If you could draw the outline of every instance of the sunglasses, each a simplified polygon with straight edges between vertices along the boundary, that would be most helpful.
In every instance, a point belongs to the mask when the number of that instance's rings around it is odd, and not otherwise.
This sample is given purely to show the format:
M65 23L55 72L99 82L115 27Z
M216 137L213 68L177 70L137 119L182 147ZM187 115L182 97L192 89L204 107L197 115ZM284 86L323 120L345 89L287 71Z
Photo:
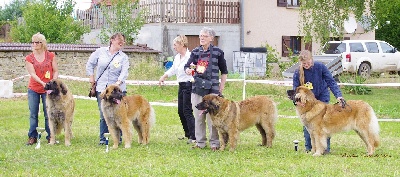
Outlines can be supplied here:
M41 44L43 42L37 41L35 42L31 42L31 44Z

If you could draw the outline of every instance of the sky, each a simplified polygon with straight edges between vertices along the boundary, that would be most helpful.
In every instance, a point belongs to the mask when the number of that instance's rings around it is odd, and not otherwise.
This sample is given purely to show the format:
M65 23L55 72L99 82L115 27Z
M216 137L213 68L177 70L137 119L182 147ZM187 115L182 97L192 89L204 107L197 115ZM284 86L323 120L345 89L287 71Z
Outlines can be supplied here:
M83 9L88 9L90 6L91 0L74 0L76 3L75 8L78 9L85 10ZM5 5L10 3L13 0L0 0L0 6L4 7Z

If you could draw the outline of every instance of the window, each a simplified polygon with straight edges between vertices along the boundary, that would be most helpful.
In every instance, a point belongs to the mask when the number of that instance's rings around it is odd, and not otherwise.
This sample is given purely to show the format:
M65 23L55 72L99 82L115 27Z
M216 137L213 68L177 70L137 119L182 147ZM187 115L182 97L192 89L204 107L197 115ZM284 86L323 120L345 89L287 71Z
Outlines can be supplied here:
M287 5L289 6L298 7L300 5L299 0L287 0Z
M277 6L280 7L298 7L300 4L299 0L277 0Z
M379 51L378 46L376 42L366 42L365 44L367 49L369 53L379 53Z
M290 52L290 51L295 55L299 54L302 49L301 40L302 39L301 36L282 36L282 57L288 57ZM306 45L306 49L311 51L311 45Z
M323 52L326 54L338 54L342 53L346 51L346 43L328 43L327 46L328 44L326 51Z
M382 50L383 53L394 53L393 47L392 47L386 43L382 42L380 42L380 43Z
M280 7L287 7L288 2L286 1L288 0L277 0L277 6Z
M350 48L350 52L365 52L365 51L361 43L349 43Z

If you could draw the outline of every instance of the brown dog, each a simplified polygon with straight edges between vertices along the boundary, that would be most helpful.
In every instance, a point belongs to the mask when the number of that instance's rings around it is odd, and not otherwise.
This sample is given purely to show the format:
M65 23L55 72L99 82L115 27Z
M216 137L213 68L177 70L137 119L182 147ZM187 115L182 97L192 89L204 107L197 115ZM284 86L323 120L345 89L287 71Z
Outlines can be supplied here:
M125 96L119 87L115 85L110 85L102 92L100 96L102 99L101 104L101 108L110 133L114 142L113 147L114 149L118 148L120 134L120 130L122 131L123 139L125 144L125 148L130 148L132 141L132 132L133 134L132 125L138 133L138 142L144 145L148 144L150 135L150 130L151 126L155 123L155 114L154 110L146 99L140 95L137 94L129 96Z
M379 126L378 121L373 109L369 104L359 100L349 100L343 106L339 104L327 104L316 99L312 91L306 87L301 86L296 89L294 100L296 107L296 111L302 122L309 132L311 137L312 151L314 156L318 156L322 155L327 146L327 143L326 139L335 133L352 130L355 130L367 146L368 155L372 155L379 144Z
M204 110L203 114L209 113L213 124L218 131L221 146L219 147L222 152L229 140L230 151L234 151L236 147L240 132L250 127L255 125L259 131L262 137L262 146L272 147L272 142L275 136L275 124L277 120L277 111L276 104L266 96L255 96L239 102L231 101L217 95L210 94L203 97L203 100L195 107L200 110Z
M75 104L74 99L72 94L69 90L66 84L65 84L59 79L54 79L47 83L46 84L44 89L47 91L46 102L46 108L49 120L50 138L50 144L52 145L56 143L55 136L59 134L64 127L65 135L65 146L71 146L72 130L71 128L73 120Z

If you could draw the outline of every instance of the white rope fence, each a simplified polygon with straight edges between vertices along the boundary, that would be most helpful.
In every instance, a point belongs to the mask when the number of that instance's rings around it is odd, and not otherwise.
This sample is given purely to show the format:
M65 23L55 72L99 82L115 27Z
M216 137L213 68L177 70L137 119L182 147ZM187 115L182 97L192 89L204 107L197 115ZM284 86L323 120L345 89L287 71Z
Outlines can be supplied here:
M245 90L246 83L255 83L268 84L282 86L293 86L292 81L285 81L263 80L256 80L234 79L227 79L227 81L232 82L244 82L243 90ZM363 84L343 83L338 83L338 85L351 86L358 86L381 87L400 87L400 83L387 83L367 84ZM145 86L154 86L159 85L159 81L150 81L130 80L126 80L126 85ZM59 75L59 79L60 78L68 80L78 81L89 82L89 78L84 78L72 76L63 75ZM177 107L177 103L170 103L154 102L150 102L151 105L162 106L170 106ZM74 98L81 99L92 100L96 100L96 98L91 98L84 96L74 95ZM165 81L163 85L179 85L178 81ZM377 119L381 121L400 122L400 119ZM14 82L21 79L25 77L29 77L29 75L25 75L13 79L10 81ZM278 117L285 118L297 118L297 116L278 115ZM14 93L15 96L21 96L26 95L26 93ZM243 100L245 97L245 91L243 91Z

